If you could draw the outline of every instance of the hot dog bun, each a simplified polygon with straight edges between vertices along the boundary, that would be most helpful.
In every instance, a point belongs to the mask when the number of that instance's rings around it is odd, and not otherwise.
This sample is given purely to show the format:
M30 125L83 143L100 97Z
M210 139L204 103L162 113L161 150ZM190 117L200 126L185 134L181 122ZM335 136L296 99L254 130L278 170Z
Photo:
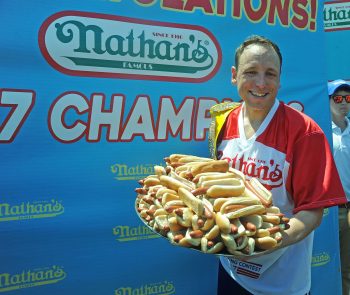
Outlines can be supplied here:
M224 214L230 219L232 219L244 216L255 214L261 214L265 213L265 207L262 205L251 205L246 207L245 207L236 211L231 212Z
M209 187L206 193L208 197L212 198L227 197L234 197L241 196L245 190L245 186L243 181L241 180L234 179L235 184L231 185L225 185L215 184Z
M277 241L273 237L267 236L266 237L256 238L255 239L255 247L256 247L261 250L268 250L273 248L277 246Z
M207 172L227 172L229 168L229 165L227 161L223 160L214 160L212 161L199 163L199 164L192 167L191 168L191 172L194 177L198 174L200 173Z
M182 188L180 187L178 191L179 196L182 201L192 210L199 216L202 216L204 212L204 206L202 201L194 196L191 192L184 188Z

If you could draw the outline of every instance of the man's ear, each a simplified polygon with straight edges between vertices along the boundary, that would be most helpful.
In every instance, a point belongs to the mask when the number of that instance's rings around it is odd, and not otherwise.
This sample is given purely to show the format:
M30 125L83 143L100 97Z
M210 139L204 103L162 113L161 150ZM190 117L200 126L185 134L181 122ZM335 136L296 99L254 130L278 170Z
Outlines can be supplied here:
M237 71L235 67L233 65L231 68L231 83L235 85L237 82L236 78L237 76Z

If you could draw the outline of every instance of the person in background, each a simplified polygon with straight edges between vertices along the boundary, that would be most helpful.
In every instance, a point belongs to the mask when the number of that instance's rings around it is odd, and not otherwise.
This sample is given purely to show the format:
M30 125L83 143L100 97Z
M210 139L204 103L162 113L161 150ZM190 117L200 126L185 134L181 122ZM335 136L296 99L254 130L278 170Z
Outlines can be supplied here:
M277 96L280 86L280 78L282 66L282 55L277 45L267 38L260 36L251 36L238 47L235 54L235 64L232 68L232 82L237 88L242 103L224 103L213 106L210 111L213 118L209 134L209 144L213 158L228 160L230 166L243 172L248 180L252 177L257 177L263 185L272 192L274 205L280 208L281 212L290 218L290 228L282 232L282 241L278 246L259 255L241 260L239 256L220 256L220 261L217 294L237 295L242 294L277 295L285 294L292 295L302 295L309 294L311 287L311 266L313 239L313 231L321 223L324 208L345 203L346 199L328 142L323 131L311 118L278 100Z
M350 109L350 83L339 79L328 83L328 90L332 122L333 153L335 161L347 199L347 203L339 206L339 234L340 254L342 281L342 285L343 295L350 295L350 126L348 116Z

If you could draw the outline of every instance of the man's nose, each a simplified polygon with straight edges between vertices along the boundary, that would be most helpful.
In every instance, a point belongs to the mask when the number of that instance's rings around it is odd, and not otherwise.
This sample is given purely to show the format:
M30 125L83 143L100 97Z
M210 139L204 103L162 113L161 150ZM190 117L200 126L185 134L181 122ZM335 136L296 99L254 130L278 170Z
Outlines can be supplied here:
M256 81L255 81L257 86L260 87L264 87L266 85L266 81L265 76L264 74L258 74L256 77Z

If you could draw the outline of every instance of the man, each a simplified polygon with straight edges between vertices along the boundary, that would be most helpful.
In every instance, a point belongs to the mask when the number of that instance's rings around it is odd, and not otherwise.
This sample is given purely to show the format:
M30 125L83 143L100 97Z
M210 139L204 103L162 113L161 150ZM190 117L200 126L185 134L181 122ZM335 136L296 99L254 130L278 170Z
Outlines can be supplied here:
M277 45L264 37L253 36L245 41L236 51L235 58L236 67L232 67L232 83L237 86L242 104L229 103L216 105L210 110L213 117L209 141L214 157L227 160L233 168L241 170L247 178L256 177L273 193L273 202L290 220L290 228L284 231L282 243L277 247L261 255L244 261L227 257L221 257L218 286L218 295L227 294L304 295L309 293L311 286L311 266L313 231L321 222L324 207L333 206L347 202L345 197L326 137L318 125L308 117L277 100L276 96L280 87L280 77L282 65L282 56Z
M336 165L347 197L348 203L339 206L339 233L340 255L342 278L342 285L343 295L350 295L350 211L350 171L349 167L350 161L350 129L348 116L350 109L350 83L343 80L336 80L328 83L328 92L330 100L330 106L332 121L333 147L333 153Z

